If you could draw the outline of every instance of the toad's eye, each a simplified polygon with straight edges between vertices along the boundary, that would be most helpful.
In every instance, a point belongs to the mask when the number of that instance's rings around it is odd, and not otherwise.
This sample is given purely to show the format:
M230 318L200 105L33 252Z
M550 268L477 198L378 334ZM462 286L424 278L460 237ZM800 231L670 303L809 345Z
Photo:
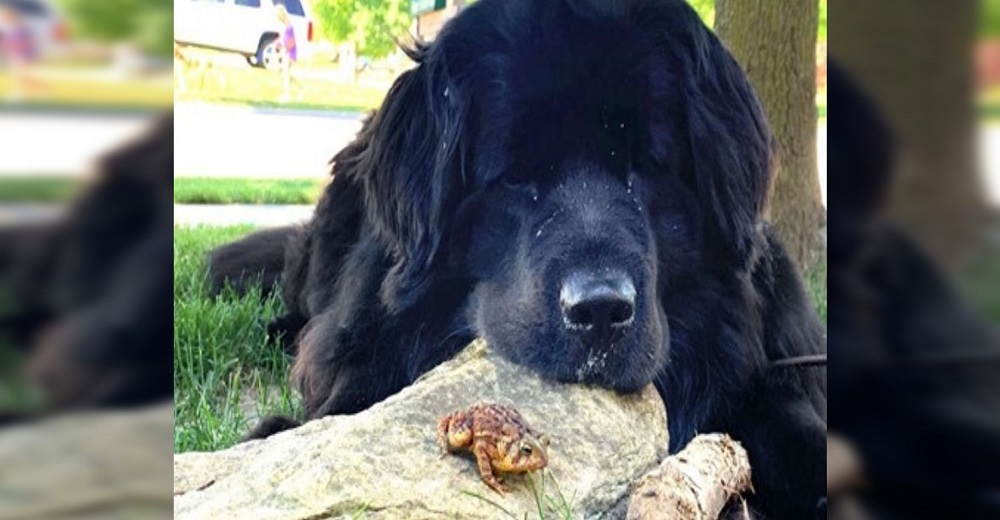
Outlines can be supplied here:
M533 453L533 449L530 445L526 444L525 444L523 445L522 445L520 450L523 455L530 455Z

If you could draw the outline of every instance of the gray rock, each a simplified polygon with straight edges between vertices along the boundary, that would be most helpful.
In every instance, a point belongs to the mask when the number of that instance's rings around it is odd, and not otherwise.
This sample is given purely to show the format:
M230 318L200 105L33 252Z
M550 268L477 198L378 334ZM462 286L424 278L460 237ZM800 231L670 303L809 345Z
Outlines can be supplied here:
M175 518L232 518L315 519L359 517L368 518L450 518L479 519L507 517L500 506L518 518L540 518L539 501L546 518L601 518L626 494L632 481L656 465L666 455L667 437L664 406L652 385L635 394L623 396L607 390L546 382L529 371L501 359L477 341L455 358L430 372L405 390L361 413L320 419L260 441L248 442L217 453L177 453L174 460ZM453 455L442 458L434 437L437 420L447 412L485 400L517 406L531 426L550 435L549 466L542 475L505 477L512 490L503 498L481 483L472 457ZM545 497L538 501L532 486Z
M0 430L0 520L19 520L56 518L68 520L167 518L172 512L172 496L168 493L171 467L173 403L169 402L135 411L75 413Z

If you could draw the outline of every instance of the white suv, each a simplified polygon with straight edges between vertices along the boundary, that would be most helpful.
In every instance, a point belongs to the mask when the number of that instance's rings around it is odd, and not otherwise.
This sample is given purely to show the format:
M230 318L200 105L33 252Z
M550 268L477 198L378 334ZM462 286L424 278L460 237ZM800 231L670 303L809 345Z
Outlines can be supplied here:
M243 54L251 65L269 68L280 67L279 36L284 30L276 17L275 5L285 5L295 31L298 57L302 59L309 51L308 43L313 41L314 31L312 12L307 0L175 0L174 39L179 43L193 45Z

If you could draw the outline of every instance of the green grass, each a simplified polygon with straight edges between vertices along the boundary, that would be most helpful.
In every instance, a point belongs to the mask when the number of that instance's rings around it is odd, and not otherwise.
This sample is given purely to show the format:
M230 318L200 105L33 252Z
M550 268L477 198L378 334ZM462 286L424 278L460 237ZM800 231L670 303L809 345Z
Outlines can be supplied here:
M63 202L71 198L76 192L80 184L79 180L67 177L51 175L37 175L35 176L22 176L0 177L0 203L22 202L49 203Z
M807 292L823 322L826 323L827 319L827 258L824 253L810 268L805 271L804 276L804 280Z
M561 491L558 483L549 470L543 470L538 472L526 474L524 478L524 484L529 489L535 502L538 519L543 520L555 518L562 520L573 520L572 503L575 498L575 494L568 500ZM534 518L534 511L531 515L524 513L523 517L519 517L504 506L494 498L486 496L481 493L462 489L461 493L481 500L486 505L495 509L504 516L516 520ZM552 482L551 486L547 492L546 488L546 479Z
M981 119L992 122L996 122L1000 121L1000 101L992 101L990 102L984 102L979 104L979 114Z
M292 100L283 104L277 101L283 93L283 78L279 72L248 67L240 68L217 66L207 71L189 71L185 73L186 91L177 93L177 99L242 104L260 107L276 107L346 111L366 111L379 107L390 85L368 85L340 82L308 76L298 76L301 86L301 90L292 85Z
M994 123L1000 120L1000 86L995 86L979 95L977 102L980 119Z
M265 321L281 313L281 303L275 295L262 302L257 293L239 297L228 291L214 298L208 295L204 256L211 248L244 235L254 229L249 226L215 227L174 228L174 368L175 412L174 451L215 450L230 446L249 430L254 418L276 413L298 415L300 404L287 385L288 362L279 346L266 340ZM807 289L824 321L826 317L826 261L823 257L806 275ZM536 493L547 508L556 512L568 510L566 497L547 496L543 479Z
M194 204L311 204L316 202L327 179L237 179L215 178L183 178L174 179L174 199L175 203Z
M64 77L48 79L43 75L39 75L44 89L31 92L24 101L18 102L17 106L37 106L46 108L59 107L95 107L153 109L163 109L171 106L173 101L173 87L170 81L138 79L107 80L103 81L87 78L74 78L70 73ZM0 94L8 92L12 87L12 80L9 74L0 72Z
M986 320L995 325L1000 325L1000 291L996 290L997 281L1000 280L1000 250L993 248L965 266L959 274L957 281L957 287L973 306Z
M244 226L217 227L174 228L174 368L175 408L174 448L176 452L196 450L216 450L230 446L249 430L255 417L278 413L296 415L300 406L286 383L288 362L279 346L266 340L265 322L279 313L281 305L276 295L261 303L258 293L240 297L228 292L213 298L208 294L204 255L212 247L246 234L252 228Z
M317 201L328 179L256 179L183 177L174 179L174 202L181 204L313 204ZM0 177L0 203L59 203L69 201L76 193L82 181L71 177L50 175Z

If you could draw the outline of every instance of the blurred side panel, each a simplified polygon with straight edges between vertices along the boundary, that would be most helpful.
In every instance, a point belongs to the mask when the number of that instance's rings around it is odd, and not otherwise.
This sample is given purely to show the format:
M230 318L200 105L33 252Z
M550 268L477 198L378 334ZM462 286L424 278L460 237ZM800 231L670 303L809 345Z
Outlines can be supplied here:
M1000 289L1000 160L1000 127L997 108L999 82L988 57L1000 31L1000 2L907 0L873 2L846 0L836 3L831 14L837 29L830 39L829 96L836 111L829 126L829 347L830 403L828 478L831 518L1000 518L1000 379Z
M172 2L160 0L125 2L91 2L79 0L0 0L0 385L0 518L160 518L170 514L172 358L172 189L173 163L172 73Z

